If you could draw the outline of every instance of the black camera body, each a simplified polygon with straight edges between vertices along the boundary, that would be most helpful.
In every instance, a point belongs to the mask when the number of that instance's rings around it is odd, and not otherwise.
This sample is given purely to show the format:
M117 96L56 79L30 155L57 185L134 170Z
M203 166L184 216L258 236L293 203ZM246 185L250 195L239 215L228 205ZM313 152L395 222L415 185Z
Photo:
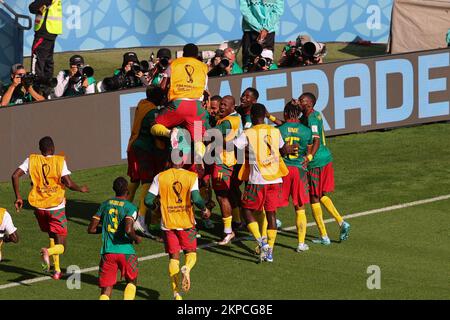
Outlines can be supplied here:
M220 62L212 69L208 72L208 76L211 77L223 76L227 75L226 68L228 68L229 67L231 63L229 59L225 58L222 58Z
M36 80L38 79L36 75L30 72L28 72L22 76L22 80L21 81L23 86L27 88L33 85Z
M135 70L131 70L125 74L121 73L118 74L111 77L108 77L103 80L103 85L106 91L113 91L122 89L138 87L142 85L139 78L135 75Z

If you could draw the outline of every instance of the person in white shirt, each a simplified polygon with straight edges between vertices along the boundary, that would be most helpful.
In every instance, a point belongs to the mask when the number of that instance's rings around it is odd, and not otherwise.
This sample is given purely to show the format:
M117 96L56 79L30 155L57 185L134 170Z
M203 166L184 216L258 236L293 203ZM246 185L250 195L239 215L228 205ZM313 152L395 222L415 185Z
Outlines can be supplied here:
M4 208L0 208L0 262L2 259L2 251L1 251L3 243L9 242L18 243L19 239L17 229L14 225L11 215Z

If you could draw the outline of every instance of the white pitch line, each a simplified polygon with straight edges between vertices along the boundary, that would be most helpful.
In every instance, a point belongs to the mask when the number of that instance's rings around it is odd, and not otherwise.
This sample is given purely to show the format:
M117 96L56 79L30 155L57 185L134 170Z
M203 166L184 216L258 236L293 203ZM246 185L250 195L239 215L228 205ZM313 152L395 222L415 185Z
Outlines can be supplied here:
M392 211L425 204L450 199L450 194L436 197L407 203L387 207L351 214L343 216L346 220L348 219L360 217L379 213ZM51 280L51 277L47 276L43 276L35 278L7 284L0 286L0 290L6 289L22 285L28 285L42 281ZM150 260L157 259L162 257L167 256L167 253L159 253L157 254L149 255L138 259L140 262ZM94 267L86 268L80 270L80 273L87 273L91 272L98 271L99 267L98 266ZM198 249L202 249L217 246L219 245L215 242L211 242L203 245L198 246ZM293 226L289 227L280 229L283 231L288 231L295 230L297 226ZM328 219L323 222L325 223L329 223L336 221L333 219ZM242 237L234 240L233 242L243 240L248 237ZM311 222L306 225L309 226L314 226L315 222Z

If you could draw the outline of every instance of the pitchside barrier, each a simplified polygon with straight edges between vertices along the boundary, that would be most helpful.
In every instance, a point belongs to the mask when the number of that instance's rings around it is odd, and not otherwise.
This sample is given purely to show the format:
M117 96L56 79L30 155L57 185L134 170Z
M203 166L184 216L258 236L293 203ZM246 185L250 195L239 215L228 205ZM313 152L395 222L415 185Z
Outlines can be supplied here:
M298 98L302 92L311 91L318 96L316 110L322 111L326 135L336 135L450 120L450 48L397 55L393 55L306 67L287 69L209 79L210 94L232 94L237 100L245 88L252 86L257 88L260 93L260 102L266 105L270 113L279 113L292 97ZM8 181L12 172L30 153L38 152L38 139L49 134L53 137L58 153L64 152L68 160L69 168L75 170L122 164L126 162L126 150L135 108L138 102L145 97L145 88L139 88L43 102L4 108L0 109L0 144L1 148L0 181Z

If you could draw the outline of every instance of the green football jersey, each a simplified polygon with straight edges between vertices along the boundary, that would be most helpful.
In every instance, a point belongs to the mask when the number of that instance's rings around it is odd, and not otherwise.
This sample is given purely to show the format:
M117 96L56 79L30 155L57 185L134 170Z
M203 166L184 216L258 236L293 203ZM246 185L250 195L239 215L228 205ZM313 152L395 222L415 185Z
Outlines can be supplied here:
M313 160L309 163L308 168L310 169L312 168L323 167L334 160L333 159L330 150L327 148L326 143L322 117L318 111L313 111L308 117L302 116L302 123L306 125L311 129L312 133L313 139L317 137L320 141L320 145L319 148L314 156Z
M299 144L299 150L297 154L293 155L288 155L283 158L284 161L287 166L295 166L301 169L302 167L303 158L307 153L307 149L308 145L312 144L312 133L310 129L302 124L298 122L287 122L282 125L278 127L282 135L284 142L289 145L295 144Z
M135 250L132 244L132 240L127 235L125 231L125 218L129 215L134 221L137 217L137 207L129 201L116 198L112 198L102 203L96 214L100 219L102 226L102 243L101 254L113 253L114 254L135 254Z
M133 147L155 154L159 154L165 151L160 149L156 147L155 143L155 137L151 133L151 124L154 123L155 119L157 115L160 111L156 108L146 114L142 121L140 130L138 138L133 142Z

